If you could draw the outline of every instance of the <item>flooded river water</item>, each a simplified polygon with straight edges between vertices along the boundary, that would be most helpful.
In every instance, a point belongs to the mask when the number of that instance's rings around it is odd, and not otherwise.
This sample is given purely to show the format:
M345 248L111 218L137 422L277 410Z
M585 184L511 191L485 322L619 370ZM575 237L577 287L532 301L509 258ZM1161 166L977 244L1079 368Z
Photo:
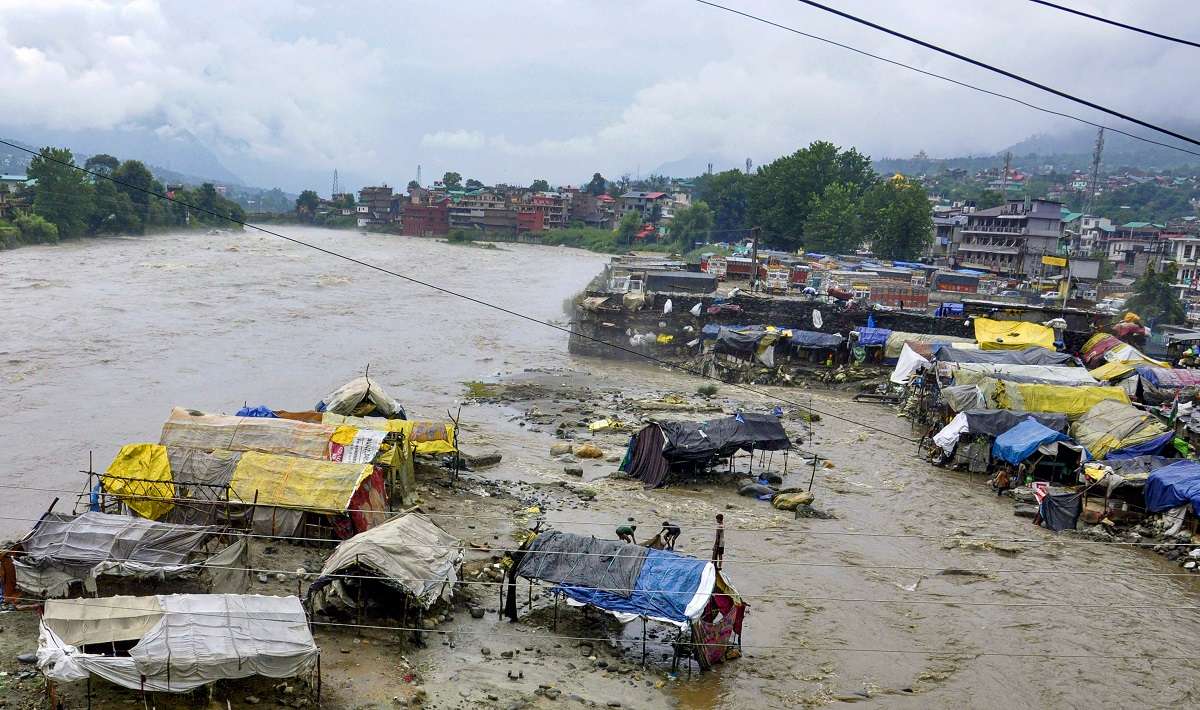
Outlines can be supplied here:
M817 507L836 516L828 520L797 520L719 485L644 491L629 482L596 480L598 498L590 509L551 512L565 527L611 537L593 523L635 517L648 528L665 516L685 524L681 550L706 556L715 512L727 515L727 572L751 605L742 658L698 679L625 697L626 707L781 708L850 703L890 708L1181 707L1200 700L1193 646L1200 632L1197 585L1181 569L1130 545L1099 544L1081 535L1054 535L1012 515L1011 502L991 495L979 479L930 467L917 459L907 424L886 407L858 404L830 391L771 390L829 413L814 428L813 447L833 464L816 472ZM77 491L89 449L102 469L122 442L154 440L172 404L229 412L247 402L302 409L366 366L414 411L435 417L462 396L462 382L537 366L587 378L596 391L694 392L696 382L660 369L569 357L564 333L524 322L264 236L191 234L83 242L0 253L0 290L5 308L0 428L8 447L2 479L7 484ZM541 318L563 320L562 304L599 270L603 257L562 249L516 246L490 251L415 239L285 227L285 232ZM485 423L479 436L511 440L497 478L562 477L545 454L554 432L530 430L475 406L470 416ZM56 493L3 489L0 530L9 536L25 529ZM446 668L427 681L459 682L480 657L477 644L439 652ZM770 400L723 387L722 395L767 408ZM787 485L807 485L812 469L792 469Z

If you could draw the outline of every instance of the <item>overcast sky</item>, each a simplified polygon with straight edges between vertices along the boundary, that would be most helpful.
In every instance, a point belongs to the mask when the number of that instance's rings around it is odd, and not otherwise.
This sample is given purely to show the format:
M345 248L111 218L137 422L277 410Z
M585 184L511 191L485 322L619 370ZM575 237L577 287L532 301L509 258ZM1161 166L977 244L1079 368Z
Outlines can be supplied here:
M907 157L922 149L935 156L994 152L1033 133L1061 131L1072 124L686 0L572 0L353 2L283 0L223 1L0 0L0 124L17 139L22 128L147 129L166 135L183 130L194 134L247 183L296 189L337 167L352 185L385 181L403 186L421 163L426 181L449 169L490 182L526 183L541 176L557 183L577 183L598 170L610 177L641 172L681 159L763 163L819 138L854 147L876 157ZM1198 114L1200 50L1123 31L1021 0L911 0L901 3L829 0L830 4L1137 115L1175 124ZM728 4L790 26L1041 103L1096 117L1092 112L789 0L726 0ZM1169 33L1200 40L1200 4L1162 0L1061 0L1065 4ZM314 186L327 193L327 177Z

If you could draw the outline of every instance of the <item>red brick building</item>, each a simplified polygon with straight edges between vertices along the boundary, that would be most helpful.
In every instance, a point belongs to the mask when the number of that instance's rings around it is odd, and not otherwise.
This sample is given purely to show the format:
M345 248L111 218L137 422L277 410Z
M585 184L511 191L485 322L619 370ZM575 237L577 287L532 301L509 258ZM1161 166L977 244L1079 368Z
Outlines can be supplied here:
M441 198L426 204L408 203L403 205L402 224L402 234L412 236L443 236L449 234L449 198Z

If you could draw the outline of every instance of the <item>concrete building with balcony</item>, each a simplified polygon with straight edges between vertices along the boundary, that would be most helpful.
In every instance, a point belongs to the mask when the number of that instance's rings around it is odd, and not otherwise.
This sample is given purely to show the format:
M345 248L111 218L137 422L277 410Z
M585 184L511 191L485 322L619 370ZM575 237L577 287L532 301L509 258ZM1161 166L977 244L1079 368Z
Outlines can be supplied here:
M615 222L614 213L614 198L603 194L598 196L577 190L571 194L568 216L569 222L581 222L589 227L604 228L612 228Z
M1121 224L1101 244L1101 249L1108 260L1114 264L1117 274L1132 277L1140 276L1149 268L1156 268L1168 251L1169 241L1162 238L1165 227L1160 224L1138 221Z
M641 213L643 221L653 221L656 213L659 219L668 218L671 211L671 196L665 192L630 191L623 194L620 199L620 214L622 215L635 210Z
M1010 199L1004 205L971 213L951 244L949 260L955 267L983 270L1003 276L1024 279L1043 272L1041 256L1059 254L1062 234L1062 207L1060 203L1047 200L1034 200Z
M359 195L359 199L356 206L357 222L359 227L387 224L398 219L399 215L393 212L393 188L386 185L361 188Z
M560 229L566 227L568 223L568 202L562 194L547 192L528 193L520 205L520 212L536 212L542 215L540 222L543 229Z

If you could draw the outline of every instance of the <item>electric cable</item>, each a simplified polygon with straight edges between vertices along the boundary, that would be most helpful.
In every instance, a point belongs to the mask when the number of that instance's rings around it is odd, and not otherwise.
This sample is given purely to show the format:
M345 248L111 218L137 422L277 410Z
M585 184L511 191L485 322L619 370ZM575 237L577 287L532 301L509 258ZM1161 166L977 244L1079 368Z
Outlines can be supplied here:
M795 1L866 26L931 50L1001 75L1057 96L1102 112L1129 122L1195 145L1200 146L1200 140L1115 110L1075 95L1049 86L1002 68L975 59L933 43L925 41L860 17L812 0L795 0Z
M1010 101L1040 112L1076 121L1093 127L1100 128L1140 141L1200 157L1200 152L1139 135L1078 116L1034 104L1019 98L975 85L876 54L839 42L766 19L762 17L708 0L695 0L696 2L789 32L812 39L862 55L985 94Z
M1200 43L1128 24L1066 6L1044 0L1030 0L1030 2L1114 26L1160 39L1190 46L1200 48Z

